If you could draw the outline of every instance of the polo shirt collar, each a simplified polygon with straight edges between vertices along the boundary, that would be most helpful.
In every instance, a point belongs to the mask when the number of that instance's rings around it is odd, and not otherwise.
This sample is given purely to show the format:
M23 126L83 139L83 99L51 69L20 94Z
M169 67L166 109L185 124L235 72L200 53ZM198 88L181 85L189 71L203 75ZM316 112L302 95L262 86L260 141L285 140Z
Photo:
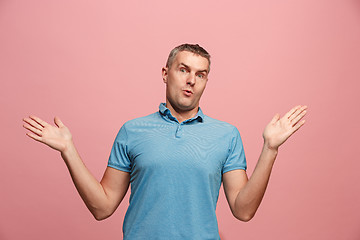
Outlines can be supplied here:
M173 121L177 121L175 117L173 117L169 109L167 108L165 103L160 103L159 108L159 112L160 112L162 116L164 116ZM192 118L185 121L184 122L184 123L188 122L192 122L192 121L196 120L203 123L204 115L200 107L196 115Z

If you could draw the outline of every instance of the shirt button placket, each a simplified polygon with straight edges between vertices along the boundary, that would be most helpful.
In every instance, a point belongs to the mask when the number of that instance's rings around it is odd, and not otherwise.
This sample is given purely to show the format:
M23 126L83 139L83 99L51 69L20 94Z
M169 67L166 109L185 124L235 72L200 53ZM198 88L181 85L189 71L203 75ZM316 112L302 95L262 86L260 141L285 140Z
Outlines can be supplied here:
M180 138L182 134L182 124L180 124L182 123L178 124L175 135L177 137L175 138Z

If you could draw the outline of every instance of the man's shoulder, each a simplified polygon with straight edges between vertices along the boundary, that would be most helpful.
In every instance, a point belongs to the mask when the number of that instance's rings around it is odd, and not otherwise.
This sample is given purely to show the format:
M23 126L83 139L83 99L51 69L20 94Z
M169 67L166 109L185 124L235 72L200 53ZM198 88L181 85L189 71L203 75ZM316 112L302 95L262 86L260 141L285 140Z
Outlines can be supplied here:
M222 125L222 126L231 128L235 127L234 125L229 123L225 121L214 118L207 115L204 115L204 122L211 124L213 124Z
M159 121L160 117L158 112L154 112L154 113L149 114L145 116L139 117L127 121L122 125L127 128L135 127L141 125L145 125L150 123Z
M230 131L232 131L237 130L236 126L232 124L225 121L216 119L212 117L210 117L206 115L204 115L204 123L214 127L226 129Z

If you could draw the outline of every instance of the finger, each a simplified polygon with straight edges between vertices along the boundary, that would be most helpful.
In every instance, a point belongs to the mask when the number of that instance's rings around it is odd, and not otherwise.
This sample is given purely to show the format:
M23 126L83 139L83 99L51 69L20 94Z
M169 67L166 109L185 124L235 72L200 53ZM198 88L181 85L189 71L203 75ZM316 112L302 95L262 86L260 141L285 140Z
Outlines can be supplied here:
M24 118L23 121L28 124L40 130L44 129L42 128L44 127L37 122L32 119L28 118Z
M277 113L272 119L270 123L273 124L277 122L280 118L280 115Z
M42 136L42 131L28 124L24 124L23 127L26 129L39 136Z
M60 128L60 127L64 127L64 125L60 119L59 117L55 117L54 119L54 123Z
M39 124L43 127L48 126L46 125L50 125L48 123L39 118L35 116L30 116L30 118L37 122Z
M35 140L39 142L42 142L42 138L40 136L30 133L26 133L26 135Z
M294 122L300 121L298 120L302 118L298 116L302 116L303 117L306 112L307 106L304 106L300 108L295 111L289 118L289 119L291 122L296 121Z
M302 106L299 105L297 106L296 106L293 108L283 116L288 119L291 115L295 113L297 109L298 109Z
M299 114L293 119L292 118L291 122L293 126L295 125L306 115L307 111L305 110L303 111Z
M300 126L301 127L305 124L305 120L303 120L299 122L295 125L294 125L292 134L295 133L299 128L300 130Z

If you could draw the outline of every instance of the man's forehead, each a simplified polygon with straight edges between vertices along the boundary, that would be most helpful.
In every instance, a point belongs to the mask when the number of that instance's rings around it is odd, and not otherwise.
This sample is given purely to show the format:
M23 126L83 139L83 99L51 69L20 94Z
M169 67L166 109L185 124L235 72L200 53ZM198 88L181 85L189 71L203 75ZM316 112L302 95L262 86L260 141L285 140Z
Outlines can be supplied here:
M186 51L181 51L180 53L179 51L174 60L174 62L177 66L182 65L184 65L188 67L195 68L198 70L203 71L208 71L209 63L208 59L198 54L192 52Z

